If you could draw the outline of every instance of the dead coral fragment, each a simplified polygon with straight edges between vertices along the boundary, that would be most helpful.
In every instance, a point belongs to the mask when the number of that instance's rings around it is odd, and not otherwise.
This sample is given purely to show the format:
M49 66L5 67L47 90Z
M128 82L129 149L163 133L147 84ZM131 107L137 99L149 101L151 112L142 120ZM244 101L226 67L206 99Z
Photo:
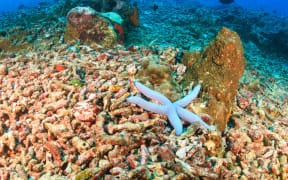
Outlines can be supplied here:
M113 123L109 123L108 127L108 131L111 135L112 134L116 132L123 131L123 130L130 131L142 132L143 131L147 128L160 123L166 123L166 121L159 118L156 118L156 119L144 121L145 122L136 123L132 123L128 122L123 124L114 125Z
M134 143L135 143L133 139L130 134L129 134L125 131L120 132L122 133L115 133L114 135L108 136L103 136L99 137L100 142L104 144L119 145L130 145Z
M52 142L45 141L43 144L43 147L49 151L50 151L55 161L56 160L62 160L62 156L60 151L56 145Z
M74 147L79 151L77 152L81 152L80 153L89 149L90 145L88 143L77 136L76 136L72 138L71 142Z
M49 131L56 137L70 138L73 137L73 132L68 129L65 125L61 124L57 124L45 123L44 126Z
M212 172L207 168L193 167L181 160L177 158L176 157L175 161L180 164L183 170L186 175L190 176L190 178L195 178L194 176L200 177L198 176L205 177L206 177L210 179L218 179L219 177L218 175Z
M16 170L20 178L24 180L28 180L28 176L22 165L18 164L16 166Z
M96 120L96 118L95 114L97 114L99 110L97 106L95 105L93 105L85 101L81 101L76 104L73 109L74 115L77 120L87 122L87 121L91 122Z

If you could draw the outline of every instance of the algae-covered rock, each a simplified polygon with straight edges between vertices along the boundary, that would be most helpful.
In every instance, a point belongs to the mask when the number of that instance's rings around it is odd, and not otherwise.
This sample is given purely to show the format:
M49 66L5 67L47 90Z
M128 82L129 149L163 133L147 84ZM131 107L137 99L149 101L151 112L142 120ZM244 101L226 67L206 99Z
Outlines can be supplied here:
M188 68L190 68L196 61L200 56L200 52L196 51L194 52L188 51L190 52L186 52L183 56L182 61L184 65Z
M100 168L96 168L96 167L94 168L88 168L81 171L75 175L72 179L79 180L85 180L92 179L93 176L93 179L101 178L99 177L104 174L104 171Z
M68 12L66 30L64 38L65 41L70 40L78 40L84 44L89 45L93 43L100 44L106 48L110 48L117 44L117 36L111 24L108 19L104 18L100 13L89 7L75 7Z
M201 113L205 113L211 116L213 123L216 123L217 129L223 131L226 126L228 120L231 113L233 101L237 92L238 82L245 69L246 61L243 55L243 47L240 38L237 33L223 27L214 41L210 42L198 59L196 61L192 58L193 63L185 62L188 65L187 72L184 77L184 80L187 86L193 80L196 84L201 82L202 88L202 92L198 100L198 104L203 103L206 107L201 106L193 109L198 111L197 114ZM197 57L197 55L189 55L192 57Z
M135 78L141 82L146 86L158 92L159 92L168 98L173 102L181 98L182 96L181 90L176 85L176 83L174 83L172 78L173 74L169 67L165 65L160 65L162 64L156 63L153 59L151 60L144 60L142 65L142 69L139 69L138 73L136 74Z

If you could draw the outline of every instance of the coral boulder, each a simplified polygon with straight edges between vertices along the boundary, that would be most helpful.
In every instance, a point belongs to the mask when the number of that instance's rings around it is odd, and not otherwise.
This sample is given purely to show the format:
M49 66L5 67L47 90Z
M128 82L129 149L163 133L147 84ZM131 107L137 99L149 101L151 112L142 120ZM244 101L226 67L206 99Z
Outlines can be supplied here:
M193 64L186 60L184 63L188 68L184 78L186 85L194 81L196 83L201 83L202 87L202 91L201 98L198 99L198 107L194 107L195 112L207 114L211 117L212 123L216 123L217 129L223 131L227 124L227 122L231 113L233 102L237 92L238 82L245 69L246 61L243 55L243 47L240 38L237 33L225 28L219 31L215 40L209 43L209 44L200 55L200 56L196 61L192 58ZM198 57L196 55L190 57Z
M67 23L66 30L64 38L65 41L72 40L78 40L82 43L88 45L95 43L100 44L106 48L110 48L117 44L117 36L109 20L104 17L99 13L93 9L89 7L75 7L69 11L67 18Z

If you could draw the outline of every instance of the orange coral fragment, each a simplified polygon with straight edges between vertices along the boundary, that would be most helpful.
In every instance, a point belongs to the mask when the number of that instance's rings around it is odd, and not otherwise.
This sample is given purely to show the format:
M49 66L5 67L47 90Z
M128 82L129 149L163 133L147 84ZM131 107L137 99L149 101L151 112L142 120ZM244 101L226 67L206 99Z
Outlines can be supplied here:
M119 90L123 88L117 84L115 85L113 85L109 87L109 91L113 93L115 93L119 91Z
M139 19L138 12L138 8L134 7L132 10L133 12L130 16L129 18L131 22L134 26L139 26Z
M56 71L59 72L66 69L66 67L64 65L58 64L55 66Z

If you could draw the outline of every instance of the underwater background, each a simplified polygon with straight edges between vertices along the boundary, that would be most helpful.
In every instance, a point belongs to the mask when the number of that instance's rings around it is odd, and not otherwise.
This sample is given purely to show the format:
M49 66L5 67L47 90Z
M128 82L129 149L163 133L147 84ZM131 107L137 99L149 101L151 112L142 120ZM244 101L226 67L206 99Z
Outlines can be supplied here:
M24 0L6 1L0 0L0 180L19 179L29 180L64 179L103 179L107 180L120 179L177 179L275 179L288 180L288 12L288 4L283 0L270 1L266 0L203 0L199 1L181 0Z
M275 0L272 2L268 0L256 0L252 1L244 0L238 0L233 4L235 5L239 5L246 8L257 9L262 9L268 12L283 16L287 16L288 14L288 10L286 2L282 0ZM46 2L42 0L24 0L4 1L4 0L0 2L0 12L2 12L15 11L20 5L23 6L36 6L40 2ZM196 1L202 3L206 5L216 6L223 5L217 0L202 0L200 1ZM153 3L157 3L157 0L149 1L145 0L147 1L142 1L142 3L148 3L152 2ZM55 0L45 0L53 2ZM175 1L171 1L171 2L167 1L167 3L170 3ZM194 0L190 0L188 1L192 1Z

